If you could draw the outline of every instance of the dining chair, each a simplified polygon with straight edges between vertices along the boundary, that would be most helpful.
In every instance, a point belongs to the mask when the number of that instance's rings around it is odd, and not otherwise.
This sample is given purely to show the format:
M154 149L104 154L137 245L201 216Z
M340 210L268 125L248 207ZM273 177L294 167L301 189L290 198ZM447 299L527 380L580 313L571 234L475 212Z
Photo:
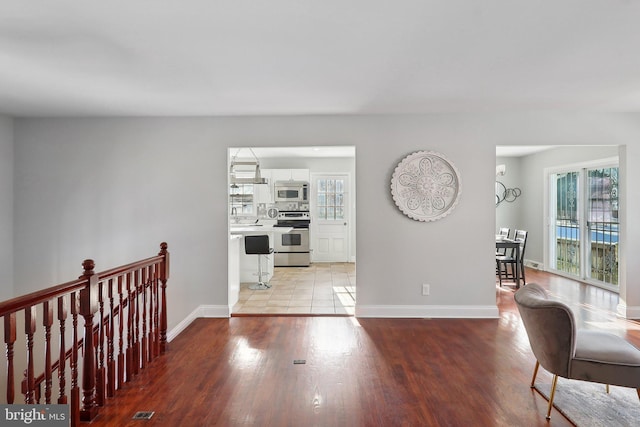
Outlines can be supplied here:
M498 233L497 236L501 238L506 238L508 239L510 235L510 228L506 227L502 227L504 228L500 228ZM500 249L496 250L496 256L505 255L506 255L506 249Z
M519 271L519 277L522 281L523 285L526 284L524 266L524 258L528 234L528 232L524 230L515 230L514 240L519 243L519 250L517 254L515 249L512 249L509 254L500 255L496 255L496 268L499 279L500 286L502 286L502 279L516 281L516 271ZM515 286L519 286L518 282Z

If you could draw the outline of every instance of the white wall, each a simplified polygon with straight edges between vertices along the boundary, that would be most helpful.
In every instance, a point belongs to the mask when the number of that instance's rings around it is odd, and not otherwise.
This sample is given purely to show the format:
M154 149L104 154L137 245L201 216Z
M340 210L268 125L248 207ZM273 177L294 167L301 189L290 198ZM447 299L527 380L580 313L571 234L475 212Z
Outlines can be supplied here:
M0 301L13 297L13 205L13 163L14 159L13 130L13 120L5 116L0 116Z
M501 227L506 227L510 228L510 236L513 237L516 229L524 229L524 226L521 222L523 203L522 192L520 197L516 198L513 202L503 201L496 208L496 234ZM504 184L507 189L513 189L517 188L522 191L521 174L522 170L520 157L496 157L496 165L506 165L506 174L503 176L496 176L496 180Z
M316 116L231 118L47 119L18 119L15 124L16 234L15 282L28 289L78 276L83 257L94 256L101 270L155 252L160 241L167 240L172 254L169 324L170 329L202 305L227 306L227 209L226 202L227 146L356 145L358 316L495 316L494 233L496 214L494 199L495 145L562 145L573 144L626 144L623 164L640 162L640 116L619 114L513 114L438 114L418 116ZM395 207L390 194L390 179L396 164L417 149L439 151L456 164L462 175L462 198L453 213L438 222L422 223L408 219ZM626 251L640 254L640 223L627 227ZM629 311L640 308L640 286L632 286L624 295ZM633 213L640 210L640 189L629 188L626 209ZM620 167L628 182L640 182L640 171ZM640 263L625 264L625 276L639 277ZM420 296L421 283L431 284L431 296Z
M181 320L199 304L209 302L223 304L226 300L227 233L226 220L227 206L216 192L214 183L226 183L226 146L216 143L209 120L163 120L44 119L46 120L16 120L16 173L15 268L16 282L25 292L77 277L82 271L81 264L84 258L93 258L99 271L158 253L160 241L167 241L172 254L170 299L172 306L169 312L171 326Z

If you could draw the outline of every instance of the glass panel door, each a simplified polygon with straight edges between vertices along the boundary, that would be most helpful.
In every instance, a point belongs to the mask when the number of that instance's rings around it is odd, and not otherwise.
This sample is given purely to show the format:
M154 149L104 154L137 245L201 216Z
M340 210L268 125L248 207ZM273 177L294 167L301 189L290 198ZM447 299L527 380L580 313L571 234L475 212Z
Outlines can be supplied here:
M580 261L580 233L578 201L579 187L579 172L567 172L553 175L552 180L555 184L556 193L555 226L555 235L553 240L555 248L555 257L552 258L555 262L555 268L560 271L579 276L581 264Z
M618 166L587 168L550 174L551 195L552 201L550 212L551 224L550 255L550 266L552 270L595 284L603 284L608 288L615 288L618 284L618 234L619 230L618 213L619 208L618 187Z
M618 167L590 169L587 172L587 189L588 193L587 200L587 218L588 239L587 248L590 252L586 258L589 262L588 277L592 279L614 285L618 285L618 233L619 229L618 214L619 205L618 192Z

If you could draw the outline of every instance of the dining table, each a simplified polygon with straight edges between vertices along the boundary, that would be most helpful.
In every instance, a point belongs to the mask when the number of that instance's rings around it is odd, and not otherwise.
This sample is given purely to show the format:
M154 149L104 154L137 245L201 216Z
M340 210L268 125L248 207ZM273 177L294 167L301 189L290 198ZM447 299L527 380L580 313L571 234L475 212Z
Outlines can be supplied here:
M511 249L515 250L513 253L516 261L515 270L515 277L516 289L520 288L520 261L519 263L520 255L520 242L516 240L510 239L500 235L496 235L496 250L506 249L505 250Z

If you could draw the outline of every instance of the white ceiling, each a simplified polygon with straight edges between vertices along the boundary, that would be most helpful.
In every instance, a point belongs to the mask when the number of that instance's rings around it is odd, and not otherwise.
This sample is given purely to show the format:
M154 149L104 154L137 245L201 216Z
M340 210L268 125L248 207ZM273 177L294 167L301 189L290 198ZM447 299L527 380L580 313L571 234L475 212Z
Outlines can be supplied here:
M547 110L640 111L640 0L567 0L553 1L507 0L281 0L259 1L237 0L113 0L100 2L81 0L1 0L0 5L0 112L15 116L200 115L354 114Z

